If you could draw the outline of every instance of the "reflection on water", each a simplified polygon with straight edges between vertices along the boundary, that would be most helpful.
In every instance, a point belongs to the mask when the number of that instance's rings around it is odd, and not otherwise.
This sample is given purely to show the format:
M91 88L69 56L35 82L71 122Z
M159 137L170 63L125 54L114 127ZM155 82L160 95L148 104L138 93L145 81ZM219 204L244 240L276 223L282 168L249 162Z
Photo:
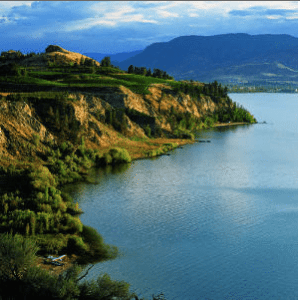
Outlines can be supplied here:
M297 101L292 95L272 95L272 110L265 102L270 100L264 95L253 94L240 97L245 108L250 102L254 115L261 115L268 123L245 126L216 128L200 132L197 139L209 139L212 143L197 143L172 151L170 156L136 161L131 164L95 171L94 177L101 183L97 185L76 184L68 187L85 212L81 217L83 223L95 227L104 237L106 242L119 246L122 255L116 260L98 264L90 273L90 278L106 272L116 279L127 281L138 294L148 297L163 291L168 299L297 299L297 194L297 126L290 120L295 120ZM281 102L286 100L285 107L289 112L282 113ZM291 125L285 135L285 121Z

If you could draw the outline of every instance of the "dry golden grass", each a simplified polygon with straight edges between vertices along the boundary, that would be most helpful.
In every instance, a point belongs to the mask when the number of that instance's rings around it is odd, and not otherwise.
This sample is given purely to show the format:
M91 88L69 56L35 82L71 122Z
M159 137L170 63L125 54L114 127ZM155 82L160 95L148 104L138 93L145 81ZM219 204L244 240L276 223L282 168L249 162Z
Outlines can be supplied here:
M158 138L156 139L147 139L140 141L136 141L126 140L118 142L115 146L125 148L128 152L133 160L136 159L146 158L145 152L152 150L155 150L168 143L177 143L179 146L187 144L191 144L195 142L194 141L185 139L174 139L162 138Z
M92 59L82 54L81 54L64 50L64 52L54 52L46 53L44 54L47 59L54 59L58 61L65 61L69 62L76 63L80 64L81 60L84 59ZM100 63L94 60L93 60L97 66L100 66Z

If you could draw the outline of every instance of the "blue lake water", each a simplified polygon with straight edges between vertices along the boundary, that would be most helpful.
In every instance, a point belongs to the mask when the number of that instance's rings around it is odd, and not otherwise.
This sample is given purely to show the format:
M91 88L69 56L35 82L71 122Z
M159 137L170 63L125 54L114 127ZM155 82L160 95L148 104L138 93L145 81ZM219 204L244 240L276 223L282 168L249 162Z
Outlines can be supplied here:
M230 94L231 98L251 111L260 123L264 120L268 123L206 130L197 134L199 139L209 139L212 143L197 143L172 151L170 156L136 161L126 167L96 171L97 185L78 184L67 187L85 212L81 217L82 222L95 228L102 234L106 242L117 246L122 254L115 260L97 264L89 273L89 279L107 272L113 279L129 281L132 290L145 297L163 292L167 299L235 299L284 299L297 299L298 289L298 130L297 120L298 94Z

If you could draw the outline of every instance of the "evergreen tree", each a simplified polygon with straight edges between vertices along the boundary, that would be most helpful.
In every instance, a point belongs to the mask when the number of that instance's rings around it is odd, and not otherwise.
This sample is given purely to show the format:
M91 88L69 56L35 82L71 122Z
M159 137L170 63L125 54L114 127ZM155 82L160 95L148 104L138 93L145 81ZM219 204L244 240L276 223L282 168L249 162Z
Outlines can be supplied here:
M108 56L104 57L101 61L101 66L104 67L110 67L112 66L110 57Z
M154 69L153 72L153 77L160 78L162 78L163 72L162 74L162 70L158 69Z
M128 68L128 73L130 74L134 73L134 66L132 65L131 64Z

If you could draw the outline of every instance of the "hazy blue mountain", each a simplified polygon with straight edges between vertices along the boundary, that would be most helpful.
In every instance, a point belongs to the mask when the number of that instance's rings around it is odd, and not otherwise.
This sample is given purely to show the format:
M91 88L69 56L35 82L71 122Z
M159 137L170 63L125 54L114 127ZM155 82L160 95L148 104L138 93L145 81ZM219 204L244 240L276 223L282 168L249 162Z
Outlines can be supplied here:
M113 54L92 53L85 53L83 54L100 62L104 57L108 56L110 57L112 62L120 62L127 59L132 57L142 52L144 50L138 50L136 51L128 52Z
M166 71L176 79L192 79L206 82L213 80L217 80L221 82L226 83L237 81L250 82L257 81L262 83L267 82L292 82L296 83L298 79L298 39L288 35L269 35L227 34L222 35L208 36L184 36L176 38L168 42L152 44L140 53L119 63L119 67L125 70L131 65L149 68L158 68Z

